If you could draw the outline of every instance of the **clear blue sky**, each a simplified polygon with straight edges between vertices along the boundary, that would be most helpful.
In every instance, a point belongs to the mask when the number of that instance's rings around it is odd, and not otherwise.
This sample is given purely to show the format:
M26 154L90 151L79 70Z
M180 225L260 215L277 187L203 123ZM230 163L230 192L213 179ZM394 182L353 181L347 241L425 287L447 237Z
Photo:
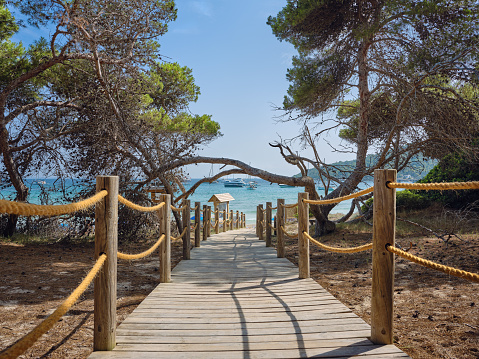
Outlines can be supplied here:
M201 87L201 94L197 103L190 105L192 113L212 115L214 120L220 123L223 136L209 145L199 153L205 156L228 157L240 160L259 168L280 174L292 175L298 172L297 168L286 163L281 157L277 149L271 148L268 143L278 140L280 136L284 138L290 138L298 134L300 125L293 123L277 123L274 117L280 114L272 109L274 105L281 105L289 85L285 77L287 68L291 66L291 58L296 52L292 45L277 40L266 22L269 15L275 15L286 5L286 0L175 0L178 11L177 21L170 23L168 33L159 39L161 46L160 52L164 59L192 68L197 85ZM21 29L21 34L17 35L14 40L28 43L42 35L48 38L48 30ZM207 176L212 165L188 166L188 171L193 178ZM320 149L325 151L320 155L330 162L347 159L331 153L328 146L324 144ZM215 171L219 170L216 164Z

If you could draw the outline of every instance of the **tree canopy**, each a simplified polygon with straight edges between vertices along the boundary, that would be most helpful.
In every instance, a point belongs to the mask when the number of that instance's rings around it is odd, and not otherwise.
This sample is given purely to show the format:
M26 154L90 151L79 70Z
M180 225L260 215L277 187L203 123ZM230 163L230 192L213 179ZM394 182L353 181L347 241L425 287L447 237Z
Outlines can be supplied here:
M325 179L339 182L339 186L327 196L334 197L349 193L355 189L363 177L377 168L389 167L403 169L415 154L421 153L438 158L458 147L472 154L476 153L474 139L479 128L477 92L478 76L477 70L479 30L478 26L479 6L476 1L421 0L411 1L385 0L344 1L322 0L288 0L286 6L275 16L268 17L268 23L279 40L291 42L298 51L287 74L290 86L283 103L286 119L299 119L304 127L300 138L305 145L314 148L314 158L300 158L285 142L277 144L286 159L304 169L306 161L313 165ZM356 166L342 181L329 174L326 164L321 161L322 136L330 129L340 129L340 136L346 140L346 147L335 150L356 153ZM365 163L367 154L376 154L377 161L372 164ZM323 214L328 214L331 208L322 208ZM335 111L337 115L331 119L330 112Z

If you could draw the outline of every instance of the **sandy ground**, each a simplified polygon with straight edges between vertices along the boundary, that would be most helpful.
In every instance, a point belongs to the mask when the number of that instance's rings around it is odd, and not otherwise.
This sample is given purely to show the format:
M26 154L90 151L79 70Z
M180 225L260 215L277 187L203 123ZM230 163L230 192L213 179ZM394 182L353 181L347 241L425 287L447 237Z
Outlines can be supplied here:
M395 306L395 344L414 358L479 358L479 308L478 293L479 285L424 268L401 259L396 259ZM2 268L0 276L0 351L27 333L44 318L50 314L77 285L93 264L93 244L81 245L50 244L46 245L19 245L0 242L0 261ZM328 253L311 246L311 268L313 278L369 323L371 288L371 251L345 255ZM53 329L21 357L26 358L86 358L92 350L93 326L93 291L92 286ZM122 321L158 283L158 257L154 255L145 259L132 262L120 261L118 269L118 322ZM441 240L419 236L411 239L398 239L398 243L408 248L412 245L410 252L439 262L479 273L479 240L473 235L465 236L467 242L455 241L446 246ZM371 234L350 232L343 230L321 239L324 243L334 246L352 246L370 242ZM120 251L136 253L148 248L151 243L121 245ZM292 262L297 262L296 240L288 240L287 255ZM181 241L173 242L173 263L177 263L181 256Z

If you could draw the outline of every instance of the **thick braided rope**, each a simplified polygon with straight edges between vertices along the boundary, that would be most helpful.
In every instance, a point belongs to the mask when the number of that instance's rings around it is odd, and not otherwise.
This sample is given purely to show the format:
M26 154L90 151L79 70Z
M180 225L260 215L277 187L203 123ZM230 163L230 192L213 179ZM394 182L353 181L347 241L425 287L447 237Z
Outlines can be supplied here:
M285 205L287 204L282 204L280 205L284 208L294 208L298 206L298 203L294 203L296 204Z
M120 195L118 195L118 198L119 202L132 209L143 212L151 212L156 211L162 208L165 204L165 202L163 202L155 206L150 207L146 207L138 205L128 200Z
M271 229L276 231L276 228L269 223L268 224L268 225Z
M119 259L130 260L140 259L145 257L153 253L156 249L166 237L164 233L159 239L152 247L145 251L138 254L127 254L119 252L117 252L117 256Z
M275 210L278 208L276 207L267 206L268 209Z
M479 283L479 274L469 272L455 268L436 263L413 255L398 248L388 244L385 248L390 252L394 253L408 260L421 265L428 268L443 272L447 274L466 279L475 282Z
M298 234L297 233L293 235L292 235L287 232L286 231L283 226L280 226L281 231L287 236L292 239L296 239L298 238Z
M97 260L94 266L80 284L70 295L54 312L38 325L29 333L0 355L0 359L7 359L16 358L23 353L29 348L44 334L53 327L56 323L75 303L88 287L98 272L102 267L107 257L106 254L102 254Z
M178 212L181 211L187 207L186 205L183 206L178 208L172 205L170 205L170 208L174 211Z
M193 230L196 230L199 224L200 223L196 223Z
M185 235L187 228L185 227L182 233L177 237L171 237L172 240L178 240L180 239Z
M306 203L317 205L321 205L330 204L336 203L355 198L362 196L368 193L373 192L374 188L373 186L355 193L349 195L331 199L325 200L315 200L303 199L303 202Z
M461 182L439 183L404 183L390 182L386 184L390 188L402 188L406 189L429 190L448 190L471 189L479 189L479 181L473 181L469 182Z
M321 248L326 250L329 251L339 253L355 253L372 249L373 245L372 243L367 244L356 247L341 248L328 246L324 244L323 244L311 237L308 233L304 232L303 233L306 237L310 241Z
M91 207L108 194L107 190L103 190L89 198L79 202L61 205L38 205L4 200L0 200L0 213L4 213L29 216L35 215L48 216L52 216L66 214L76 212Z
M195 210L199 207L197 206L190 208L191 211L197 211Z

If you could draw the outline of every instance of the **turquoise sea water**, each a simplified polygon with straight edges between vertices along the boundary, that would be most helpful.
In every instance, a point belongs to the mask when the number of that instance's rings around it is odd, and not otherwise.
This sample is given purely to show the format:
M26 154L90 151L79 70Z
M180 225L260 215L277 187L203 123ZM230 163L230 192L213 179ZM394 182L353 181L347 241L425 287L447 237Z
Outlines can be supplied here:
M230 203L230 209L236 212L237 210L246 214L247 223L251 224L255 222L256 212L256 206L261 203L265 207L266 202L272 202L273 207L276 207L276 202L278 198L285 199L286 204L297 203L298 193L304 191L304 187L289 188L282 188L275 184L259 179L254 179L257 183L257 188L254 190L249 190L245 187L233 188L235 187L224 187L223 183L201 184L194 193L190 197L192 207L194 206L194 202L199 201L201 205L208 204L208 200L215 194L229 193L235 200ZM61 203L62 194L59 182L52 179L28 179L26 182L30 189L28 201L31 203L41 204L43 195L48 197L50 203ZM13 188L8 187L0 190L0 198L14 200L15 196ZM332 213L346 213L350 207L351 201L346 201L339 204L333 209ZM199 179L192 179L184 184L187 190ZM67 180L65 182L67 190L78 181ZM318 193L323 194L322 190L318 188Z

